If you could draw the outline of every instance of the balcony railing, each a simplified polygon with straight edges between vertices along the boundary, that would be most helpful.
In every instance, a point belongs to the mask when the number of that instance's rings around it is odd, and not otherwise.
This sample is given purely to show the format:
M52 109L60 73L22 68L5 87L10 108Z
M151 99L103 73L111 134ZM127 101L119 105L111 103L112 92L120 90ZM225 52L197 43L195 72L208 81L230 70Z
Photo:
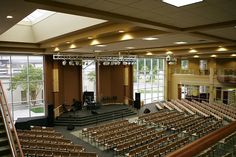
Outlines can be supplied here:
M210 74L209 70L201 70L191 69L187 69L175 68L173 73L176 74L184 74L199 75L209 75Z

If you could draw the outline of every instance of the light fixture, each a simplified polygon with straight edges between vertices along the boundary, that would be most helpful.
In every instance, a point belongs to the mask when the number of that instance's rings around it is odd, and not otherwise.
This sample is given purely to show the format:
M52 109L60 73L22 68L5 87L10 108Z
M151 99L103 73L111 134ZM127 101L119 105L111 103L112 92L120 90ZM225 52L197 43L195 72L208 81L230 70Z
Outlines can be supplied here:
M224 47L220 46L219 45L219 49L218 47L216 51L228 51L228 49Z
M65 66L68 61L68 65L74 66L75 65L82 65L82 63L86 65L89 64L84 62L82 61L84 60L93 60L104 65L120 65L122 63L127 65L131 65L135 64L136 60L136 56L134 55L128 55L120 56L122 55L116 56L90 56L72 55L61 54L57 53L59 54L53 55L53 60L62 60L62 65L64 65Z
M66 41L67 45L68 44L72 43L70 41Z
M102 50L94 50L94 52L102 52Z
M231 54L232 57L236 57L236 54Z
M134 49L136 47L124 47L127 49Z
M153 55L153 53L149 51L147 51L146 55Z
M95 45L98 47L106 47L108 45L98 44L100 45Z
M93 42L90 43L90 45L97 45L101 43L97 40L95 39L91 41Z
M54 51L56 51L56 52L60 50L57 46L56 48L55 46Z
M14 17L10 15L9 15L5 17L8 19L12 19Z
M63 60L62 63L63 66L65 66L67 62L65 61L67 60Z
M122 42L124 40L129 40L133 39L133 36L129 34L125 33L127 34L124 34L121 38Z
M71 44L69 48L73 49L77 47L76 46L75 44Z
M165 53L169 55L172 54L174 53L171 51L168 51Z
M199 58L199 55L195 55L192 57L196 58Z
M88 39L93 39L93 37L91 36L89 36Z
M160 38L152 37L145 37L147 38L143 38L143 40L149 41L158 40Z
M183 44L187 44L187 42L183 41L178 41L176 42L173 43L179 45Z
M217 55L213 54L210 56L213 58L217 57Z
M74 66L74 62L73 61L69 61L69 65L70 65Z
M120 33L124 33L126 31L122 30L117 31Z
M195 49L191 49L190 48L189 53L194 53L199 52Z
M204 1L202 0L162 0L162 1L171 5L173 5L177 7L179 7L192 4Z

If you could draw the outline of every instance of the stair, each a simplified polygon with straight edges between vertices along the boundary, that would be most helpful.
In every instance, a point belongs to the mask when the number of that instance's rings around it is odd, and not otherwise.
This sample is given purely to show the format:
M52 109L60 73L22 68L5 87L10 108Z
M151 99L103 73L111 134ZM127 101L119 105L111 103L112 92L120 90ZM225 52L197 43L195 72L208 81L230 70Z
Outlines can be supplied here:
M123 108L118 110L101 113L98 112L98 114L83 116L85 117L71 116L63 116L63 115L59 117L55 120L54 124L60 126L66 126L70 124L72 124L75 126L84 126L98 123L111 120L122 118L129 116L135 115L137 114L128 107L127 108Z
M0 156L3 157L10 157L12 156L11 153L9 144L5 128L2 117L0 114Z

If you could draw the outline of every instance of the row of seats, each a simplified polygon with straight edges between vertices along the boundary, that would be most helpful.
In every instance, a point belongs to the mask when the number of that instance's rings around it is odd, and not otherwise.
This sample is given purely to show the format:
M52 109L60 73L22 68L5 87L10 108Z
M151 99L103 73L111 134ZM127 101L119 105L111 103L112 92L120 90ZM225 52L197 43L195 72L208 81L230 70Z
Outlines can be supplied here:
M217 104L216 103L212 104L205 102L202 103L210 107L218 113L218 114L223 116L224 117L225 117L230 120L235 121L236 119L236 111L230 108L225 105L221 105Z
M92 136L94 134L100 134L98 133L103 132L107 130L119 128L119 127L129 124L128 120L117 120L119 121L115 121L110 123L100 125L95 127L85 128L82 130L82 135L85 136Z
M52 128L41 127L39 126L35 126L30 128L33 130L18 130L18 134L24 155L28 157L97 157L97 154L92 152L85 152L85 148L84 147L80 145L74 144L69 140L63 137L62 133L57 132Z

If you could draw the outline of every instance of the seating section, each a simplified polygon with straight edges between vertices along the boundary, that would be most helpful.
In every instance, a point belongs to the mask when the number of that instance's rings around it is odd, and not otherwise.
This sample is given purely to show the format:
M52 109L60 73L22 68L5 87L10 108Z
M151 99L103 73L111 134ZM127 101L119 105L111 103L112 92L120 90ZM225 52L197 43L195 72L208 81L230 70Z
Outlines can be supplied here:
M140 116L138 123L131 123L126 120L122 120L94 127L88 128L83 129L82 134L85 138L88 138L91 143L95 143L98 145L103 146L106 150L111 149L115 151L115 155L124 155L132 157L133 156L147 156L153 154L159 153L163 154L163 155L173 151L178 148L188 143L189 143L189 136L184 137L180 137L178 133L172 133L166 130L166 128L158 128L154 125L155 126L150 126L148 122L149 120L153 120L157 117L165 117L167 114L167 118L173 116L184 116L184 113L173 112L169 112L163 111L164 112L151 113L144 115ZM165 123L164 119L162 122Z
M85 152L85 148L84 147L80 145L74 144L69 140L63 137L64 136L60 133L55 131L53 128L49 127L34 126L30 128L32 129L30 130L18 130L18 136L22 146L23 151L25 156L36 157L89 157L97 157L97 154L92 152Z

